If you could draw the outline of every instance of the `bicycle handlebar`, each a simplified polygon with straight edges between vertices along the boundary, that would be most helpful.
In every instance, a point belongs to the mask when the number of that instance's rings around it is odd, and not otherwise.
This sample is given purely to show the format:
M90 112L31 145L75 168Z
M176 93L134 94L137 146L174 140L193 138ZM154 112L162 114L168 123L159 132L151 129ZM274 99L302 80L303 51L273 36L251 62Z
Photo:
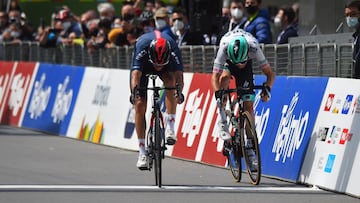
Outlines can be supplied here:
M221 98L226 94L232 93L236 92L236 93L240 92L241 93L245 91L257 89L265 90L266 88L266 86L264 85L255 85L251 87L239 87L235 88L223 89L215 91L215 97L217 98Z
M176 85L173 87L164 87L156 86L155 83L156 78L157 80L158 75L148 74L145 76L147 77L153 81L153 86L151 87L141 87L135 86L134 91L135 94L138 94L138 91L143 90L148 91L146 90L151 90L157 93L161 90L176 90L176 95L174 96L178 97L178 103L180 104L184 102L184 96L181 91L180 85L177 82Z

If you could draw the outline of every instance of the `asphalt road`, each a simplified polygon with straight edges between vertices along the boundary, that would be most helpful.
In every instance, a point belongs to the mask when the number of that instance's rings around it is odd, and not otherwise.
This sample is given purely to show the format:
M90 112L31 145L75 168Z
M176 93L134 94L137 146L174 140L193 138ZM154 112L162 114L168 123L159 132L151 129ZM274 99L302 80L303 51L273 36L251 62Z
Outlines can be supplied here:
M172 158L166 158L163 163L163 187L159 188L154 185L154 171L141 171L136 168L137 152L125 150L107 146L99 145L63 137L8 126L0 125L0 203L62 203L129 202L133 203L148 202L195 202L199 203L224 202L229 203L233 202L270 203L288 202L295 203L313 202L320 203L358 203L360 199L346 195L320 189L269 178L263 176L260 185L253 187L244 173L242 182L236 184L232 179L230 172L226 169Z

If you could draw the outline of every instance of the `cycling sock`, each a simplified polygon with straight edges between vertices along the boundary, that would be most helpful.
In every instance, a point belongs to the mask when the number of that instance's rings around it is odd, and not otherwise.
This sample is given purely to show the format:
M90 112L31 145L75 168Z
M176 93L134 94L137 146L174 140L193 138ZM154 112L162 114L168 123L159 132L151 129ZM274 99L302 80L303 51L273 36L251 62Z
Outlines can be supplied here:
M166 119L166 129L169 129L174 130L175 120L176 115L174 114L167 114Z
M138 139L139 145L139 154L142 155L146 155L145 143L145 139Z
M220 116L221 122L225 122L226 120L226 116L225 109L222 105L222 103L220 99L217 99L217 108L218 106Z

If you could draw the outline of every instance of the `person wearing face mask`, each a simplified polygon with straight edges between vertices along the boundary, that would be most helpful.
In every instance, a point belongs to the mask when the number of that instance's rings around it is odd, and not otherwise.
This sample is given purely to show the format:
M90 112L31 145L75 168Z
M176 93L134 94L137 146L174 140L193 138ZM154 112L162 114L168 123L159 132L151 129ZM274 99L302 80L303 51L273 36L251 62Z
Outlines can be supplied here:
M219 36L217 38L217 46L219 43L221 38L225 33L235 29L236 28L243 28L244 24L245 24L246 20L244 5L243 1L241 0L231 0L230 5L230 13L231 17L223 26Z
M158 30L162 32L160 33L165 33L171 37L172 37L175 41L177 37L176 36L172 31L169 23L169 19L168 12L166 8L167 7L160 7L160 8L156 10L154 17L155 21L155 26L157 31Z
M288 38L293 37L297 37L298 33L296 28L293 24L295 17L295 11L289 6L284 6L279 9L277 14L274 19L274 23L275 27L279 27L281 30L277 38L277 44L284 44L288 43Z
M360 16L360 1L356 0L357 1L352 1L348 3L345 7L345 12L346 22L349 27L355 30L355 31L352 36L353 36L354 40L353 45L354 43L353 54L354 68L354 72L353 77L359 79L360 77L360 42L359 38L360 32L359 20Z
M185 12L182 8L178 7L179 8L174 8L171 18L172 25L171 28L172 32L176 35L177 39L176 40L178 46L185 45L202 45L203 43L203 39L202 35L198 32L190 30L190 26L186 17Z
M262 0L246 0L245 3L245 7L248 17L248 19L244 26L245 31L249 32L250 33L257 39L259 43L269 44L272 43L272 34L270 24L270 15L268 10L264 8L265 9L261 9L261 6Z

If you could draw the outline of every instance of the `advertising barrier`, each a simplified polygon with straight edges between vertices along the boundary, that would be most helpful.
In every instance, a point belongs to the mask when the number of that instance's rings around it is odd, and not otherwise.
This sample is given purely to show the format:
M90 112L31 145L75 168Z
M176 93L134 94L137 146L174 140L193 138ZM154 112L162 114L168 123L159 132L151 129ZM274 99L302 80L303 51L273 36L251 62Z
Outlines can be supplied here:
M360 197L360 191L359 186L360 174L357 172L360 171L360 103L360 80L337 78L330 78L319 108L319 112L306 155L300 177L301 182L315 185L332 190L353 194Z
M352 79L316 77L295 77L277 76L272 89L272 99L265 103L260 101L260 90L256 91L256 98L254 104L256 129L260 143L263 175L300 183L314 185L360 197L360 176L356 172L360 170L360 126L360 81ZM1 124L13 125L43 131L62 136L136 151L139 147L135 131L134 110L129 101L130 92L129 83L129 70L110 69L94 67L80 67L40 63L12 62L0 61L0 114ZM178 141L175 146L169 146L165 155L227 168L227 162L222 153L223 142L217 135L218 110L211 85L211 74L201 73L185 73L184 77L185 85L183 91L185 98L184 104L178 104L175 125ZM147 122L150 115L152 94L148 91L148 110L146 116ZM255 75L255 84L262 84L266 78L262 75ZM159 79L155 83L162 85ZM163 112L166 108L163 100ZM162 92L162 98L166 94Z

